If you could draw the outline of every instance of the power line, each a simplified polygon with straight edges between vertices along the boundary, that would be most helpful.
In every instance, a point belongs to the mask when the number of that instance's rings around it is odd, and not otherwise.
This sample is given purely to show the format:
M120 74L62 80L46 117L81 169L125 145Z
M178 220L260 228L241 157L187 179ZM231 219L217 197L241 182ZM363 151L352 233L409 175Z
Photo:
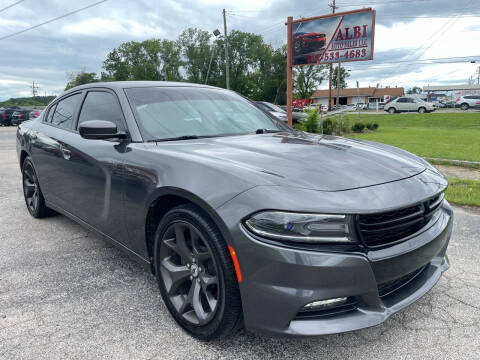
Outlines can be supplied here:
M28 31L39 27L55 21L74 14L90 8L105 2L109 0L102 0L84 7L70 12L52 19L48 20L44 22L25 29L16 32L2 37L0 37L0 40L4 40L11 37L15 36Z
M0 8L0 12L2 12L20 3L24 1L25 0L22 0L18 1L12 4L1 9Z

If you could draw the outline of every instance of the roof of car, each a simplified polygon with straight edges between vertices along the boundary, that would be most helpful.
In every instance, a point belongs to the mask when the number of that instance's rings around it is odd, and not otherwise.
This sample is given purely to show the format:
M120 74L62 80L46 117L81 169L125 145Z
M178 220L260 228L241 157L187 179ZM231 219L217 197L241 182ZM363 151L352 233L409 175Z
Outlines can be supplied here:
M70 89L64 93L68 93L74 91L83 90L81 89L100 87L114 89L136 88L141 87L203 87L220 89L215 87L207 85L201 84L182 82L160 81L113 81L111 82L96 82L77 86Z

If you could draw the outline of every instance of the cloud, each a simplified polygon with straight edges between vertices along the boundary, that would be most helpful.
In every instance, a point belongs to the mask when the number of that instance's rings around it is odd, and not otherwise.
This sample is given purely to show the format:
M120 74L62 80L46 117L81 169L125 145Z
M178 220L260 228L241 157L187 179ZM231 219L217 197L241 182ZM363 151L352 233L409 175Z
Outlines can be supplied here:
M90 72L100 72L103 61L110 50L126 41L139 41L154 37L176 39L180 32L188 27L196 27L210 31L217 28L223 31L222 8L228 9L227 28L259 33L276 48L286 42L285 19L290 15L296 18L312 16L331 12L327 1L309 0L249 0L237 1L215 0L164 0L160 1L140 0L111 0L92 8L0 42L1 49L0 72L0 100L29 93L32 80L40 84L40 92L59 94L65 86L67 72L78 71L83 68ZM480 14L475 9L473 0L401 0L394 2L390 0L339 0L340 11L356 9L365 5L374 7L377 11L377 23L375 45L375 60L367 63L350 63L346 65L351 71L351 81L359 80L361 84L391 83L407 86L439 82L466 82L468 77L474 70L474 64L420 65L381 66L387 61L455 56L480 55L480 37L473 31L480 31L477 17L448 18L460 14ZM24 1L3 12L0 37L42 22L91 4L95 0L77 0L73 2L58 0ZM436 16L433 18L410 18L413 16Z

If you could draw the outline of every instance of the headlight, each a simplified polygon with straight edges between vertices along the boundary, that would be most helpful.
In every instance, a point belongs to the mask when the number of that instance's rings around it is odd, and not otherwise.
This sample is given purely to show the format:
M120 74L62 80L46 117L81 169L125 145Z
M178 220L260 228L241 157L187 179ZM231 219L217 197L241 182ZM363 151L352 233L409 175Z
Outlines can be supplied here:
M294 213L275 211L265 211L256 214L247 219L245 223L248 229L259 236L275 240L286 241L309 243L350 243L355 242L352 235L350 217L345 215L314 214L300 213Z

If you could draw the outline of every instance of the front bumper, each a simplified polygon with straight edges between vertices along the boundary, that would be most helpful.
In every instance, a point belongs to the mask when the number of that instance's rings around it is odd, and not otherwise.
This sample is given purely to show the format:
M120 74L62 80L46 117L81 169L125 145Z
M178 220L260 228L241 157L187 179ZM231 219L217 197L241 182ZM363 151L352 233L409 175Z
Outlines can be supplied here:
M410 305L430 290L449 266L446 251L452 230L453 213L446 200L442 207L437 221L429 228L412 239L385 249L360 253L302 251L264 243L254 238L241 226L240 231L243 243L248 242L248 247L239 247L237 254L246 266L241 265L243 280L240 286L246 328L252 331L281 335L306 336L322 335L355 330L379 324L386 320L390 315ZM304 319L295 319L302 306L314 301L340 297L354 298L357 303L356 309L336 315ZM390 281L400 278L421 268L424 269L413 280L389 295L380 297L378 284Z

